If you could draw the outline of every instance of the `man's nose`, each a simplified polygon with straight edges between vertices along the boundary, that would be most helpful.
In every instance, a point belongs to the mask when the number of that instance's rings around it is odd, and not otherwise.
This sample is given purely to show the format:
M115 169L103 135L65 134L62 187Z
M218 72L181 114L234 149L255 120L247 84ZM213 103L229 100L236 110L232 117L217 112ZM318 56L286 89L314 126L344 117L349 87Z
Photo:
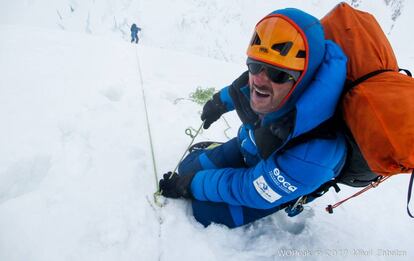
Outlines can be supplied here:
M254 84L260 86L264 85L269 82L269 79L267 74L265 70L265 68L258 73L254 75L253 76L253 80Z

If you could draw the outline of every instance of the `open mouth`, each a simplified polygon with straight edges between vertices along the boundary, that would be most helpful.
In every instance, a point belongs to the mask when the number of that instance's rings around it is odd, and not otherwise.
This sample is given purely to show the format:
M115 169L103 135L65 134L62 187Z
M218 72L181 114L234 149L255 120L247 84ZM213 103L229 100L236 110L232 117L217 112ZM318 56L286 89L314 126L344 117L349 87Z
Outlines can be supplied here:
M258 97L265 98L270 97L270 92L268 91L259 89L255 86L253 86L253 91Z

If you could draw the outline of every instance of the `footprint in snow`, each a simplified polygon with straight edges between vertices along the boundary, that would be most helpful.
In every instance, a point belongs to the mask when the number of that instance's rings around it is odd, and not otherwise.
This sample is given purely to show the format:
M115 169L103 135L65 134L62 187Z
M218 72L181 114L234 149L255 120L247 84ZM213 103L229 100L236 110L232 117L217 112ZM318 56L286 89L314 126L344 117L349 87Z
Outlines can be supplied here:
M295 235L297 235L301 233L306 229L308 221L314 216L314 212L313 209L305 209L303 212L298 215L294 217L288 217L286 213L283 212L285 211L280 211L272 216L273 222L278 225L278 227L285 231Z
M105 97L110 101L113 102L117 102L121 101L121 100L124 95L124 91L122 86L110 86L104 90L101 91L101 94Z
M9 200L20 196L30 192L36 189L40 185L42 181L46 176L51 166L51 162L50 157L46 156L37 156L31 159L19 160L9 166L4 170L0 172L0 204Z

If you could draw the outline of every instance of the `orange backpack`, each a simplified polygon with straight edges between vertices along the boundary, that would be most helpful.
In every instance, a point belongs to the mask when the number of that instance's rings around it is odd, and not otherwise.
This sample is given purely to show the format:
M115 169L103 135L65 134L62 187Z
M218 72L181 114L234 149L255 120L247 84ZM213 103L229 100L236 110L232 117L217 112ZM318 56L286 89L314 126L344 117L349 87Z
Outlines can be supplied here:
M346 3L340 3L321 20L325 33L326 38L334 41L340 46L348 57L347 70L347 88L340 105L343 119L357 146L356 150L360 151L370 170L380 176L389 176L401 173L412 173L414 169L414 80L408 71L409 76L399 73L399 68L392 48L380 26L371 14L354 9ZM414 173L410 182L409 198L413 181ZM406 209L408 210L409 197Z
M345 94L342 102L343 116L371 170L380 175L391 175L412 172L414 168L414 79L406 75L400 74L396 59L391 46L376 20L371 14L356 10L345 3L341 3L321 20L327 38L332 40L341 46L348 58L347 71L347 80L354 83L360 79L364 79ZM379 73L372 76L374 71ZM370 74L369 78L365 79Z

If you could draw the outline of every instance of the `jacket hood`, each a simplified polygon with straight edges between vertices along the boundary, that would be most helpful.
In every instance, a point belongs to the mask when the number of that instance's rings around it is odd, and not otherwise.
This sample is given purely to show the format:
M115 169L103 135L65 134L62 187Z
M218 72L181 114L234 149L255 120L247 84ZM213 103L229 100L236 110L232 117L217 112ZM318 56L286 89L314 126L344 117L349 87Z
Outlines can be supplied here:
M305 90L322 61L325 53L325 38L323 29L318 19L313 16L298 9L292 8L287 8L285 9L277 10L269 14L268 16L279 16L290 23L297 28L305 43L306 53L306 59L305 68L300 77L292 89L291 93L288 94L288 99L276 113L279 115L283 114L292 108L300 96Z
M325 40L323 28L318 19L300 10L293 8L287 8L285 9L277 10L268 15L277 15L294 24L299 30L305 43L306 51L306 59L305 68L298 80L292 88L284 104L276 111L265 115L262 121L262 125L268 125L290 112L295 111L295 119L293 132L293 136L297 136L305 132L310 130L329 118L333 115L342 90L345 79L346 69L346 57L338 46L331 41Z

